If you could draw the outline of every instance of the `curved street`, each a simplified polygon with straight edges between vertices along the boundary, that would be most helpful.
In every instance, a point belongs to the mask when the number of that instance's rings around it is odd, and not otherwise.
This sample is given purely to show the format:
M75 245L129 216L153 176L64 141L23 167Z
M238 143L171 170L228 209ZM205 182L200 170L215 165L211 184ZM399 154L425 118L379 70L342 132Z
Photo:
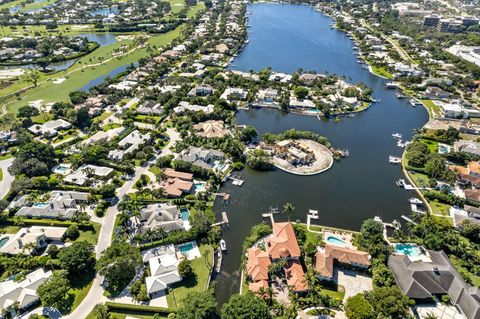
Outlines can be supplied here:
M0 199L2 199L9 193L12 182L13 184L14 176L9 173L8 169L12 164L14 160L14 158L10 158L5 160L0 161L0 169L1 169L3 173L3 177L1 181L0 182Z

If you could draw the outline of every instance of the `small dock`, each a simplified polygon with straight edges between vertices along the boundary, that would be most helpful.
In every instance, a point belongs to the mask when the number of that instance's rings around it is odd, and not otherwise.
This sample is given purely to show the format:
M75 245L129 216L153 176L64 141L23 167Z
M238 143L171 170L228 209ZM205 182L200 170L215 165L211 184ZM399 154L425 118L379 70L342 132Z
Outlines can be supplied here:
M222 212L222 221L212 224L211 227L219 226L228 225L229 223L228 217L226 212Z
M402 162L402 159L399 157L391 155L389 155L389 163L392 164L398 164Z
M274 218L272 217L276 214L279 214L280 212L278 208L270 208L270 211L267 213L262 213L262 217L265 218L270 218L273 224L274 221Z
M220 273L221 272L221 268L223 257L223 255L221 250L220 248L216 250L217 258L215 266L215 271L216 273Z
M407 183L406 182L404 179L400 179L396 181L396 185L405 189L406 190L415 190L416 188L411 185Z
M413 223L411 224L417 225L417 223L413 221L413 220L408 217L404 215L402 215L401 218L408 222Z
M232 180L232 184L238 186L242 186L244 182L244 181L238 178L233 176L229 176L228 179Z
M230 194L226 193L216 193L213 195L222 197L222 203L228 204L230 199Z

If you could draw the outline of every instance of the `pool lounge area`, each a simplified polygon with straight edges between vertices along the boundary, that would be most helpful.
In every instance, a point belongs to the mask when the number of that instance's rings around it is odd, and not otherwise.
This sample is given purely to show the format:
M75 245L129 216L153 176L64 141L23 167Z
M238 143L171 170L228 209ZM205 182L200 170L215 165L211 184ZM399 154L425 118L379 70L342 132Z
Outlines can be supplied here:
M337 230L333 229L324 228L322 231L323 238L325 242L325 243L342 247L350 248L354 248L353 245L353 238L352 233Z
M191 225L189 221L190 212L189 212L188 208L184 207L182 208L180 208L180 212L181 218L183 221L184 227L187 231L191 229Z
M430 257L427 254L421 247L416 244L412 243L395 243L397 244L393 244L394 250L396 255L404 255L408 256L411 261L418 261L429 262L431 261Z
M326 241L327 243L336 245L340 246L344 246L346 245L345 241L335 236L328 236L326 239Z
M197 241L192 241L183 244L177 245L176 248L186 259L191 260L195 259L196 258L201 257L201 254L196 242Z

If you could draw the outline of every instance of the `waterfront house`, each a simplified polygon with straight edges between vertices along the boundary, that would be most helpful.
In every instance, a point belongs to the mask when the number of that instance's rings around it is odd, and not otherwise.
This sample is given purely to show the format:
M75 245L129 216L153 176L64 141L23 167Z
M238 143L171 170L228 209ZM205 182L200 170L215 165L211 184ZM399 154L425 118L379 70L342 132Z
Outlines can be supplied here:
M16 234L2 237L9 239L0 249L0 253L11 255L28 254L36 254L41 250L47 247L49 243L59 246L63 246L63 241L67 228L63 227L37 226L32 226L28 228L21 228Z
M480 208L468 205L464 205L464 207L462 208L455 206L451 206L449 212L450 216L453 220L455 228L456 227L460 227L462 226L462 222L466 220L471 223L480 225Z
M458 140L460 141L455 141L453 146L455 151L458 152L462 152L478 156L480 156L480 143L474 142L476 141L462 140Z
M241 88L227 88L222 94L220 97L220 98L228 101L237 100L245 100L247 97L248 92L245 90Z
M295 97L291 97L289 101L289 108L293 109L304 110L311 109L315 109L316 107L315 103L312 101L308 99L304 99L302 100L298 99Z
M268 270L271 263L277 261L282 260L286 261L286 266L283 268L286 284L291 287L293 291L299 293L307 291L308 287L305 280L305 275L300 260L301 251L297 241L293 227L290 222L284 222L282 223L272 223L273 234L264 240L266 248L265 251L257 247L252 247L247 250L247 276L250 281L249 288L251 291L256 292L261 288L267 288L269 281Z
M279 96L278 90L270 88L266 88L268 89L259 90L257 94L257 102L260 103L268 103L270 104L278 100Z
M192 127L195 132L196 135L207 138L217 138L222 137L228 134L231 134L229 130L225 128L224 123L223 121L219 120L210 120L196 124Z
M191 163L194 165L207 169L213 170L218 162L223 162L225 159L225 155L222 151L206 149L193 146L189 146L189 147L180 153L178 159Z
M146 277L145 282L146 280L147 293L151 299L164 295L170 286L181 281L182 279L178 272L179 260L173 244L166 246L158 247L154 255L150 256L147 262L148 262L150 270L150 276Z
M71 219L79 210L80 203L84 203L89 200L90 194L85 192L67 191L62 191L53 191L50 193L50 197L48 201L43 203L31 203L26 194L16 202L15 206L20 208L15 215L24 217L35 218L64 219L62 220Z
M334 274L334 268L335 262L340 264L362 269L367 269L371 265L370 256L367 252L360 251L353 248L339 246L327 243L324 247L317 248L315 267L317 273L317 277L322 280L333 280Z
M168 168L163 170L162 174L163 176L163 180L161 186L164 192L167 197L179 197L185 194L190 194L194 191L193 174L189 173L179 172Z
M171 205L167 203L156 203L148 205L140 209L140 215L139 219L140 223L137 227L141 233L145 233L148 229L153 230L160 228L164 229L167 232L180 230L184 229L184 222L182 218L179 210L176 205ZM136 218L132 216L132 220L136 221Z
M469 286L451 263L444 251L437 251L427 250L429 261L413 261L406 255L391 255L388 261L388 265L393 274L400 289L410 298L421 301L430 300L441 295L448 295L452 304L464 314L467 319L476 319L480 318L480 290L476 287Z
M121 135L126 129L126 128L122 126L122 127L113 128L107 131L99 131L97 132L93 135L80 143L82 145L86 145L99 142L102 141L109 141Z
M4 281L0 282L0 310L9 312L12 318L16 316L15 303L18 302L18 306L21 311L31 306L39 301L39 298L36 291L39 286L44 283L47 279L53 275L52 271L46 271L40 268L27 274L23 280L18 282L13 279L8 279Z

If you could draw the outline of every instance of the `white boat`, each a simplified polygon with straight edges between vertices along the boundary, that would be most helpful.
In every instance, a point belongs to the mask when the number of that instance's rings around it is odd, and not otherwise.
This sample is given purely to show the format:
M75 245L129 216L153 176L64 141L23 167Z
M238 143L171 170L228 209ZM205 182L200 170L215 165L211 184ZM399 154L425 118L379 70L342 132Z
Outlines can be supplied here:
M385 84L386 88L390 89L394 89L398 87L398 84L393 82L389 82Z
M221 239L220 242L220 248L222 251L226 251L227 249L225 240Z
M402 139L402 134L398 133L393 133L392 136L394 139Z
M411 204L421 204L423 203L420 199L416 198L410 198L409 201Z

